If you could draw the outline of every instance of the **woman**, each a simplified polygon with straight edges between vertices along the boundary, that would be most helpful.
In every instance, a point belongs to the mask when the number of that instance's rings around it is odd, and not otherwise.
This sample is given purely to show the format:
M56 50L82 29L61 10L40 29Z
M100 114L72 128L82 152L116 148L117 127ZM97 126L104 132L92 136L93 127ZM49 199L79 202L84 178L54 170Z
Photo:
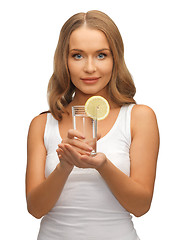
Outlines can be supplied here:
M48 86L48 96L50 112L35 117L31 123L28 136L28 157L26 179L26 193L28 210L34 217L39 218L43 217L38 237L39 240L70 239L95 239L134 240L139 239L131 221L131 214L139 217L146 213L150 208L153 192L159 144L159 137L156 117L152 109L143 105L137 105L134 100L135 88L132 78L125 64L123 43L119 32L113 21L104 13L97 11L91 11L72 16L62 27L54 59L54 71ZM72 129L72 120L71 107L75 105L84 105L87 99L94 95L103 96L110 104L110 114L103 120L98 122L99 138L97 145L98 153L94 157L90 155L92 148L83 141L84 138L80 132Z

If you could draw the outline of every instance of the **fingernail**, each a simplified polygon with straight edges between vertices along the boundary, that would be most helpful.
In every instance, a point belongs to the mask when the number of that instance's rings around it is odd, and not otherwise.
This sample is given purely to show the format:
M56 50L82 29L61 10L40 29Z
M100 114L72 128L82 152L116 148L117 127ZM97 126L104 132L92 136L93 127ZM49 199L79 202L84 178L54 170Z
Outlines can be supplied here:
M86 155L90 156L91 154L91 152L86 152Z

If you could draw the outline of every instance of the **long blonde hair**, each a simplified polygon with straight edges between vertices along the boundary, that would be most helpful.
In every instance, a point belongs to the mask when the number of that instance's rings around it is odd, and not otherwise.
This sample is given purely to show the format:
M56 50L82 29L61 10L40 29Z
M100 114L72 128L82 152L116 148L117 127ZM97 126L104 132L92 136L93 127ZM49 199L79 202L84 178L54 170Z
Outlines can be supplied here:
M74 15L66 21L61 30L57 46L54 57L54 71L50 79L48 86L48 101L51 113L57 120L61 120L64 109L72 100L72 98L75 88L71 81L67 62L69 50L69 41L71 33L78 28L85 24L90 28L99 30L104 32L109 43L113 58L113 70L110 82L109 81L108 87L109 95L114 102L120 105L120 106L124 104L135 103L134 97L136 90L132 77L129 72L126 66L124 59L124 47L121 35L117 27L110 17L104 13L99 11L94 10L86 13L79 13Z

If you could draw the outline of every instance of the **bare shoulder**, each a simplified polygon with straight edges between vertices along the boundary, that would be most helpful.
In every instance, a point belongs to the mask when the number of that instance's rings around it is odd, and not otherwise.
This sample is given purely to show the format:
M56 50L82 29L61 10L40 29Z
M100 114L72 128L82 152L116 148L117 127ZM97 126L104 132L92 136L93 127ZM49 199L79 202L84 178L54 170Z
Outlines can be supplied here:
M136 131L140 130L141 132L143 128L147 130L151 128L152 129L158 129L157 122L157 120L156 115L153 109L148 106L144 105L138 105L138 104L133 107L131 115L131 127L132 135L134 135Z
M29 131L29 135L30 133L30 132L34 132L39 134L40 133L41 135L44 134L44 131L47 119L47 114L45 113L43 114L41 114L33 118L30 124Z
M132 115L132 123L136 124L134 123L138 122L136 123L143 123L149 121L157 121L156 119L156 115L152 108L148 107L150 106L142 105L135 105L132 110L131 117Z
M137 119L141 118L143 119L145 117L152 118L156 118L156 117L155 113L153 109L146 105L139 105L137 104L133 107L132 112L132 117L136 118L134 119L138 118Z
M43 125L42 124L44 125L46 122L47 118L47 114L45 113L43 114L41 114L37 116L32 119L31 124L37 125L37 124L41 125L39 124Z

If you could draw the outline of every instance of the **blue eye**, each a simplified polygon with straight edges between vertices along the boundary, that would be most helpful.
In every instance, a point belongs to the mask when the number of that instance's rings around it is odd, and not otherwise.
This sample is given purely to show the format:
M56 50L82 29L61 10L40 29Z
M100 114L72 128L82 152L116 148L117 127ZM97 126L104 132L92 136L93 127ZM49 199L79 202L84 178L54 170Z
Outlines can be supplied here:
M106 56L106 54L102 53L101 52L98 56L99 59L104 59Z
M78 60L81 59L82 59L82 55L80 54L74 54L73 57Z

